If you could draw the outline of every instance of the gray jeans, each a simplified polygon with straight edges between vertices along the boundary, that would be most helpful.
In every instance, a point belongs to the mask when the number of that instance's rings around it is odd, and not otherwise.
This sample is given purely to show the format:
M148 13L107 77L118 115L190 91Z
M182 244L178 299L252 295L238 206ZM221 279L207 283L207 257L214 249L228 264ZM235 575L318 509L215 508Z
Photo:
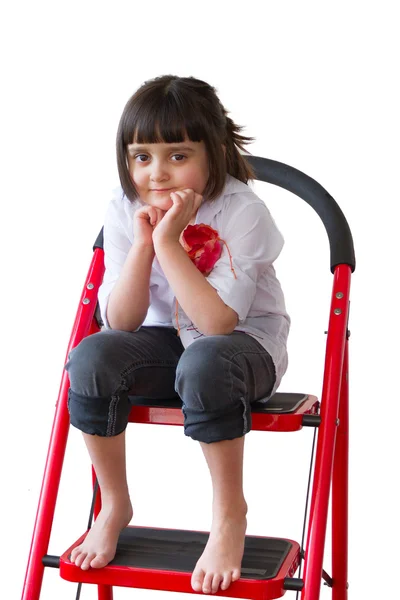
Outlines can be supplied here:
M184 428L185 434L196 440L208 443L241 437L251 429L251 403L270 395L275 381L275 369L269 353L251 336L242 332L235 332L231 334L202 337L185 349L173 327L142 327L136 332L127 332L116 330L106 330L86 337L70 354L65 367L69 374L70 382L68 405L72 425L86 433L102 436L115 436L126 428L131 407L130 396L140 396L152 399L170 399L179 397L183 402Z

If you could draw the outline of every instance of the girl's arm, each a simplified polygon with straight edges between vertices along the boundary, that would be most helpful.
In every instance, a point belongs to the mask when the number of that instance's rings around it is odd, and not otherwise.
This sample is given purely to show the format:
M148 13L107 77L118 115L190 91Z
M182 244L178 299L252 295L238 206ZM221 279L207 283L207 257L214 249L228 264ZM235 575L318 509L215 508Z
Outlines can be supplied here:
M147 205L135 210L130 203L125 202L117 196L110 205L106 215L104 226L105 276L99 291L99 302L102 316L106 327L127 331L135 331L140 327L145 319L149 307L150 297L150 278L153 260L155 255L152 237L153 229L162 218L164 212L156 208Z
M150 276L153 261L155 254L154 247L134 242L129 251L119 277L109 297L107 308L107 317L108 323L111 328L125 331L133 331L139 328L145 319L148 310L150 298L149 294Z
M203 274L196 268L179 242L172 240L155 240L155 249L158 260L169 283L180 305L186 314L203 334L208 335L230 334L238 323L238 316L236 312L222 301L217 292L207 281Z
M159 261L180 305L200 331L206 335L225 334L231 333L239 322L243 322L247 317L256 294L257 284L261 275L269 269L281 251L283 244L283 239L274 222L266 206L261 200L249 203L236 203L225 217L223 231L224 238L229 240L230 253L224 252L206 279L197 269L179 243L179 235L187 224L194 210L198 209L197 195L185 190L171 195L174 205L155 229L153 236L154 246ZM235 271L235 277L232 276L231 255Z
M192 262L180 243L180 235L191 219L196 213L202 201L202 196L191 189L184 189L171 194L173 205L155 227L152 238L156 255L170 286L174 292L178 302L186 314L203 334L207 335L230 334L238 323L238 315L234 310L225 304L216 291L207 281L204 276Z

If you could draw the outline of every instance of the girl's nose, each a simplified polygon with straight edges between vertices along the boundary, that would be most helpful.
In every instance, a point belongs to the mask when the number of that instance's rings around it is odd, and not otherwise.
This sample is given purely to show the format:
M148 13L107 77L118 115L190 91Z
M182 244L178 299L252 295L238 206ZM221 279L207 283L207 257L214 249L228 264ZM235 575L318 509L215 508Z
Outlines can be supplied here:
M164 181L168 179L169 177L167 168L163 162L153 160L152 165L151 173L150 177L152 181Z

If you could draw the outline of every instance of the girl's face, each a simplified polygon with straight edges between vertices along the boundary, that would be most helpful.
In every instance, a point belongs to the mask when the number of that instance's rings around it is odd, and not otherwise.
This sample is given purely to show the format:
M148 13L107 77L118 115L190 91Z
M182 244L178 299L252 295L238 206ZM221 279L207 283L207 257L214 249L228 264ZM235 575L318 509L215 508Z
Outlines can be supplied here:
M182 143L172 143L132 144L128 145L128 161L130 175L142 202L161 209L165 211L172 207L173 203L170 197L170 192L189 188L202 195L209 178L208 159L204 142L193 142L187 139Z

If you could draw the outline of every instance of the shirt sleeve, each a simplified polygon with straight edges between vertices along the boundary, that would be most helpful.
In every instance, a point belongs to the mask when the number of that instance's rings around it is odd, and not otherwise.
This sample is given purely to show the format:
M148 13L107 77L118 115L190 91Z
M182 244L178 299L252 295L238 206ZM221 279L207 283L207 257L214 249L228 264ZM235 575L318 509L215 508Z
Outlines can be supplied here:
M257 283L261 275L269 268L279 255L284 245L283 237L276 225L266 205L261 201L243 207L241 211L230 215L221 228L220 236L225 242L222 254L207 279L210 284L214 287L225 304L235 310L239 318L239 323L245 322L256 294ZM232 272L228 249L230 253L235 274Z
M110 329L106 314L109 297L114 286L118 279L130 249L133 242L133 220L129 218L126 209L125 211L122 198L114 198L109 205L105 216L103 232L103 239L105 271L103 281L99 289L98 298L101 318L104 324L105 328Z

